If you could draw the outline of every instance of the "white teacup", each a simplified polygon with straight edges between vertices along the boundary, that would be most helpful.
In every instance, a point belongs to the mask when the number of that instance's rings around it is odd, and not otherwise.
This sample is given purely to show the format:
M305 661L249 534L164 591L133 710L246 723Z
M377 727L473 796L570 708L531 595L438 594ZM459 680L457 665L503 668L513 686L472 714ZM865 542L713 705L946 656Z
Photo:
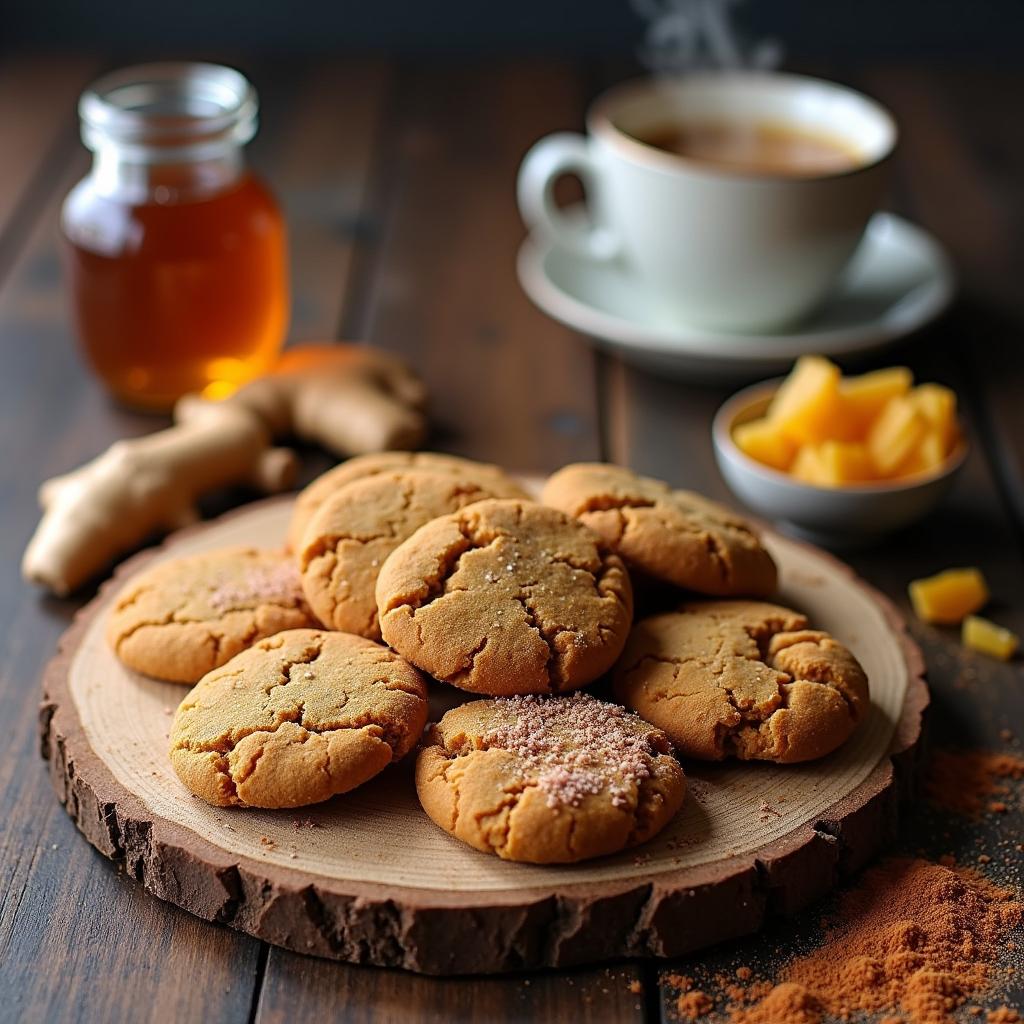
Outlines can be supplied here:
M809 77L769 72L702 72L671 79L645 79L615 87L596 100L587 117L588 136L559 132L540 141L528 153L519 172L519 206L528 226L589 260L624 259L667 313L692 326L729 331L768 331L796 323L820 304L856 249L866 225L882 199L888 161L898 137L893 118L876 102L846 87ZM835 140L855 156L845 168L812 176L773 175L724 168L646 144L637 139L668 125L707 122L768 123ZM563 174L578 174L586 188L589 222L568 215L553 201L554 182Z

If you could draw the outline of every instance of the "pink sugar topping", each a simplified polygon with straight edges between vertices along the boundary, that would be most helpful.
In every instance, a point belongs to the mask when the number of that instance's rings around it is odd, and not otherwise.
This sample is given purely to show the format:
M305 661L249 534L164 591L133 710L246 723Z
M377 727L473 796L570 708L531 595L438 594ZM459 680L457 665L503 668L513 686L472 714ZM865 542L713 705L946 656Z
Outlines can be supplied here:
M219 579L209 595L210 604L219 612L263 604L276 604L297 605L302 599L301 581L297 568L290 560L283 559L277 564L253 567L240 577L230 577L226 575Z
M545 697L534 695L499 698L495 701L506 714L508 720L483 734L484 745L510 751L518 758L517 775L536 778L549 807L567 806L578 807L587 796L608 792L613 806L622 807L630 804L630 790L652 774L653 758L657 752L651 743L652 729L636 716L619 706L601 701L587 694L577 693L567 697Z

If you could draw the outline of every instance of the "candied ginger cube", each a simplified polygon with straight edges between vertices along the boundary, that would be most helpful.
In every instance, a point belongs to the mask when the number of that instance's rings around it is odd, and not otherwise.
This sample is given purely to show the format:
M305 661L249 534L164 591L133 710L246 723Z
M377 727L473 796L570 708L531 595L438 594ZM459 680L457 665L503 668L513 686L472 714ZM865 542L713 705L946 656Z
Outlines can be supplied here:
M916 614L923 621L936 623L951 624L959 623L968 615L980 609L989 600L989 591L983 575L976 567L949 569L930 577L912 581L909 585L909 595Z
M830 438L840 412L839 390L840 372L837 366L820 356L802 356L775 395L768 412L768 418L795 442L803 444L819 442Z
M819 446L819 460L830 485L839 486L845 484L869 481L876 477L873 461L866 445L854 442L828 441Z
M884 476L890 476L906 461L921 441L927 429L927 421L907 396L899 396L889 400L869 431L867 445L878 472Z
M736 425L733 431L733 438L738 447L746 454L757 461L776 469L784 471L789 468L797 449L796 443L783 432L778 424L766 417Z
M944 442L939 432L929 428L915 449L897 471L898 476L933 472L942 466L948 453Z
M822 462L819 445L805 444L799 448L790 468L790 473L794 478L803 482L818 485L826 485L828 475Z
M957 428L956 414L957 404L955 393L950 389L940 384L926 383L914 388L910 393L910 399L921 414L938 434L944 447L944 456L951 449L956 438Z
M1015 633L980 616L968 615L962 622L962 643L968 648L1002 660L1009 660L1019 648L1019 638Z
M839 386L844 412L851 422L851 426L859 436L864 436L872 423L881 412L890 399L907 394L910 390L913 380L912 372L907 367L892 367L842 379Z

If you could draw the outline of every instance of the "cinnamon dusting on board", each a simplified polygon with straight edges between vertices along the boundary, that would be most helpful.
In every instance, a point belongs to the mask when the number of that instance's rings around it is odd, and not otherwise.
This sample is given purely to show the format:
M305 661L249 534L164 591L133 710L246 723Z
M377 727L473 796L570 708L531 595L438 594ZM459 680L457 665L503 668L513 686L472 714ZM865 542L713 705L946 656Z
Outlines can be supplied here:
M680 995L676 1004L676 1008L680 1016L685 1020L697 1021L713 1009L714 1003L708 995L699 990L693 990Z
M776 985L756 981L740 986L733 981L722 989L729 1001L724 1016L706 1010L703 1020L727 1021L731 1024L823 1024L827 1020L867 1020L905 1024L951 1024L955 1013L972 998L991 991L1003 975L995 965L1001 951L1008 948L1007 933L1024 920L1024 904L1014 892L1000 887L967 868L953 869L921 859L892 858L865 872L858 886L841 898L835 918L828 922L822 947L792 961L780 974ZM670 974L665 981L693 995L693 980ZM1008 1007L990 1011L987 1018L999 1024L1014 1022Z
M988 1012L986 1016L986 1020L987 1024L1016 1024L1022 1020L1020 1014L1015 1010L1009 1007L1004 1006Z
M1024 759L1014 754L985 751L939 751L934 754L926 783L926 794L930 802L942 809L971 818L977 818L986 810L993 813L1004 813L1007 808L1007 800L999 799L1012 793L1010 782L1024 779Z
M797 983L783 982L773 987L767 995L752 1007L733 1015L732 1019L743 1024L821 1024L823 1017L823 1006L807 988Z

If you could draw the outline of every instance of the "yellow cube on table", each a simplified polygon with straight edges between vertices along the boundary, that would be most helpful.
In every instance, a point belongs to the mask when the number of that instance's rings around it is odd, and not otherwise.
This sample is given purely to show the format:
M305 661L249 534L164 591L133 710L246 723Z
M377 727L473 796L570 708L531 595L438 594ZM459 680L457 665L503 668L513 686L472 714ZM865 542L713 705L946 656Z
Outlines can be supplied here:
M980 609L989 600L989 592L983 574L976 568L956 568L943 571L931 577L913 581L909 585L909 595L916 614L923 621L935 623L950 624L959 623L968 615Z
M1011 631L979 616L969 615L963 620L962 631L962 644L971 649L1004 660L1009 660L1019 648L1019 637Z

